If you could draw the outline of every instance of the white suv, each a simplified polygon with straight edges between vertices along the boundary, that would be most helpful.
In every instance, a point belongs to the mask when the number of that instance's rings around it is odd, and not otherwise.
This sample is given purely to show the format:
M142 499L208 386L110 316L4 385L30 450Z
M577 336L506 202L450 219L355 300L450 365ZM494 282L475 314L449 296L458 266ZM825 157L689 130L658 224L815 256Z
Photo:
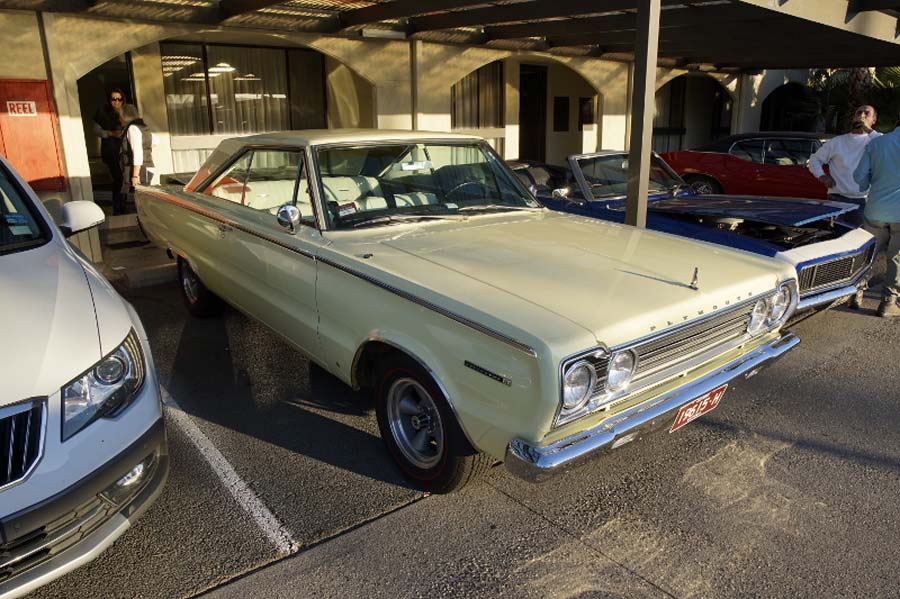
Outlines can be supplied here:
M98 225L105 217L93 202L69 202L62 207L62 223L59 229L26 183L0 157L0 382L0 599L17 597L95 558L137 519L160 493L168 473L168 453L158 383L145 332L134 309L126 303L92 265L66 242L65 236Z

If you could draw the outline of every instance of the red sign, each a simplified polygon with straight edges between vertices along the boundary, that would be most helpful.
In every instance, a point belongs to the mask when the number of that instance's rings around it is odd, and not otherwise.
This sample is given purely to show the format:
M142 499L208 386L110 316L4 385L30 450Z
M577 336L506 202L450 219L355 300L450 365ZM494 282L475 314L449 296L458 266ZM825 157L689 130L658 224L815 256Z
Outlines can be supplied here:
M35 101L23 101L17 100L13 101L9 100L6 103L9 116L14 117L38 117L37 104Z
M681 407L669 432L673 432L688 424L718 406L727 388L727 383L700 397L693 400Z

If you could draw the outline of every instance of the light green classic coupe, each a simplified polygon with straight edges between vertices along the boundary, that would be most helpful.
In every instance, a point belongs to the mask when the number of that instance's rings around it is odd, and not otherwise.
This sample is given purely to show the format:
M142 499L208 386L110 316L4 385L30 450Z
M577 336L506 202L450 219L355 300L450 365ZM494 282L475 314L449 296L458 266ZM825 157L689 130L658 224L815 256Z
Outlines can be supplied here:
M186 186L142 187L137 194L138 217L148 237L177 256L186 307L198 317L213 313L220 298L271 328L319 365L353 387L373 389L382 439L404 473L422 487L439 493L458 489L498 460L519 476L538 481L666 425L672 432L718 405L730 380L751 375L799 342L793 334L779 330L798 303L794 269L786 264L721 247L608 222L560 214L542 208L483 140L467 136L403 131L331 130L271 134L225 140Z

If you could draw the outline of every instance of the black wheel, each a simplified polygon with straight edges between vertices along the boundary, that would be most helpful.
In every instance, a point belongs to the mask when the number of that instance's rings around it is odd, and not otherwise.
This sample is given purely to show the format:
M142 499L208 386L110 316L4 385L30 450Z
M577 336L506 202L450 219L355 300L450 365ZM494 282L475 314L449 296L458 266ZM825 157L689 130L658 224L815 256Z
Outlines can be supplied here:
M382 440L404 474L421 488L434 493L447 493L460 489L488 469L493 462L490 458L474 449L467 441L443 393L424 369L406 356L396 354L388 356L379 368L375 390L376 413Z
M186 260L178 258L178 271L181 294L187 308L192 315L199 317L207 317L216 315L220 312L222 303L219 297L207 289Z
M710 177L702 175L685 175L684 180L697 192L704 195L711 194L722 194L722 187L718 181Z

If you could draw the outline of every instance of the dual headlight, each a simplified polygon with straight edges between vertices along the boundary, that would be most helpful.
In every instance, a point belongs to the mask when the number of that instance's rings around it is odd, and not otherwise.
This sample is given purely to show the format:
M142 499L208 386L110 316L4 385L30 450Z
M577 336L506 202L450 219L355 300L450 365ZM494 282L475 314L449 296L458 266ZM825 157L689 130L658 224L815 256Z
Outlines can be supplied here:
M798 299L793 281L781 284L775 293L766 297L759 299L754 306L747 328L748 333L752 335L758 335L769 330L781 324L788 318Z
M130 403L142 386L145 376L144 358L139 341L133 330L122 344L83 374L62 388L61 392L63 409L62 440L65 441L99 418L114 416Z
M598 378L595 366L589 360L580 360L568 366L563 374L562 387L562 405L558 420L560 424L578 416L593 397ZM608 362L604 392L609 393L617 393L625 391L628 387L635 372L637 361L635 353L631 350L623 350L613 353Z

